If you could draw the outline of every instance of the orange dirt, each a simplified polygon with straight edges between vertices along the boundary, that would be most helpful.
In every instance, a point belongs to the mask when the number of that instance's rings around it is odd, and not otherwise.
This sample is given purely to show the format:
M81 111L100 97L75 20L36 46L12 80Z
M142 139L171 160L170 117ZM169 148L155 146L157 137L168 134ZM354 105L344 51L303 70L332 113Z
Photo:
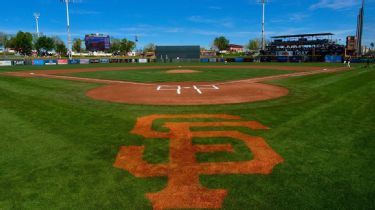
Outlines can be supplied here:
M167 187L162 191L154 193L147 193L146 196L151 202L154 210L192 208L220 208L228 192L224 189L209 189L201 185L199 181L199 175L228 174L268 174L272 172L273 167L282 162L283 158L273 151L267 144L263 138L248 135L235 130L231 131L191 131L190 128L195 127L244 127L256 130L263 130L268 128L255 121L241 121L240 117L229 115L152 115L145 117L139 118L132 132L146 138L161 139L170 139L170 144L169 163L161 164L149 164L142 159L144 151L144 146L122 146L116 160L114 166L128 171L137 177L144 177L167 176L168 180ZM240 140L245 143L254 156L253 160L237 162L207 163L199 163L196 159L196 153L203 152L215 152L219 151L234 152L232 146L228 144L210 145L195 145L191 142L193 138L207 138L209 137L226 137ZM170 122L164 123L164 127L168 128L170 132L160 132L152 130L152 125L155 120L162 119L204 119L207 118L215 118L227 121L211 122Z
M190 82L149 84L120 81L75 77L60 75L82 72L109 71L173 68L177 69L180 67L174 66L131 67L92 68L61 70L41 70L18 72L13 72L1 73L4 75L27 77L40 77L107 84L104 86L88 91L86 95L94 99L115 102L131 104L162 105L199 105L222 104L230 104L252 102L272 99L281 97L287 95L288 91L286 88L259 83L264 81L294 77L346 70L348 68L332 68L322 69L322 67L301 67L279 66L260 66L256 65L244 66L231 66L204 66L204 68L241 69L249 68L262 69L289 70L294 70L299 72L288 74L272 76L217 83L211 82ZM199 68L199 66L194 66L194 68Z
M202 71L193 70L183 69L179 69L177 70L171 70L165 71L165 73L170 74L186 74L195 73L199 73Z

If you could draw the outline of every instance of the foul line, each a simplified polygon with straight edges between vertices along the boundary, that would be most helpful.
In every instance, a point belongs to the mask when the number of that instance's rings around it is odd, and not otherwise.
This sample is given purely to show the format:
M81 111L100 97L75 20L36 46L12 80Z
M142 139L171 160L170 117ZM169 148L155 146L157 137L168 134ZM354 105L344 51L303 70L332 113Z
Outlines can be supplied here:
M208 89L199 87L206 86L212 86L215 90L219 89L218 86L223 85L229 84L244 83L255 83L265 81L294 77L303 76L313 75L323 73L329 73L346 70L348 69L345 67L340 67L342 68L322 69L323 70L310 71L279 75L256 78L253 78L240 80L223 82L219 83L215 83L208 85L196 85L192 87L200 94L202 94L202 89ZM59 79L75 81L92 82L96 83L115 84L127 84L147 86L154 86L158 84L152 83L142 83L125 81L111 80L96 79L90 78L76 77L68 76L64 76L49 74L40 74L31 72L29 75L35 77L42 77ZM176 92L181 95L181 86L178 86ZM169 86L167 85L158 85L161 86ZM160 90L162 89L158 89L158 91ZM213 88L208 88L211 89Z

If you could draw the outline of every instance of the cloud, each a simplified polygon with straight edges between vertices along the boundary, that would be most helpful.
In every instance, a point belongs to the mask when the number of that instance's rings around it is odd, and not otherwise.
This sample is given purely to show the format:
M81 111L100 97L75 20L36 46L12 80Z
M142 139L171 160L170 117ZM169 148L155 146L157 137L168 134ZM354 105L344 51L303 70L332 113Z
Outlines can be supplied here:
M142 37L153 36L157 36L163 33L183 33L187 30L186 29L179 27L173 27L157 26L144 24L140 24L134 26L128 27L117 29L123 33L126 33L126 35L137 35Z
M289 19L292 22L300 22L300 21L304 20L310 16L309 14L303 13L293 13L295 14L290 14Z
M317 9L331 9L336 10L349 9L354 6L356 6L360 3L359 2L358 0L319 0L319 2L310 6L310 9L314 10Z
M71 14L82 15L97 15L102 14L102 12L90 10L78 9L80 10L71 10Z
M211 36L209 37L218 36L236 37L239 38L247 38L250 36L254 36L254 37L260 34L260 32L258 31L215 31L199 29L190 29L189 31L190 33L205 36Z
M280 17L276 17L271 20L272 23L293 23L300 22L304 21L311 16L310 14L306 13L291 13L293 14L284 15Z
M187 19L190 21L196 23L210 24L215 25L221 25L221 26L229 28L234 27L234 24L231 18L217 19L213 19L207 18L200 16L191 16Z

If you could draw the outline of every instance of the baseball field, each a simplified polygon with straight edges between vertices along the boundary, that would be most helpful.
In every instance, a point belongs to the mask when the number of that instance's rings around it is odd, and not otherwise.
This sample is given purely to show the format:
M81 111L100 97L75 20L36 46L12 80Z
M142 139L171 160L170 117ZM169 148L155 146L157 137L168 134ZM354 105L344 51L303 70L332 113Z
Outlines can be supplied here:
M241 210L254 209L375 209L375 67L368 67L358 64L350 69L340 64L328 64L318 63L296 64L267 63L263 64L105 64L89 65L0 67L0 210L17 209L99 209L118 210L207 209Z

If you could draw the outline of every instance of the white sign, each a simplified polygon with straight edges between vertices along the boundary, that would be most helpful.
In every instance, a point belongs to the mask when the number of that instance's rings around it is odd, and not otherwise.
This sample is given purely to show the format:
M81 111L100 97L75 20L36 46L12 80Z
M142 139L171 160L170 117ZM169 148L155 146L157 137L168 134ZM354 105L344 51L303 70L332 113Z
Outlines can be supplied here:
M139 59L139 63L148 63L148 60L146 59Z
M12 62L10 61L0 61L0 66L12 66Z

